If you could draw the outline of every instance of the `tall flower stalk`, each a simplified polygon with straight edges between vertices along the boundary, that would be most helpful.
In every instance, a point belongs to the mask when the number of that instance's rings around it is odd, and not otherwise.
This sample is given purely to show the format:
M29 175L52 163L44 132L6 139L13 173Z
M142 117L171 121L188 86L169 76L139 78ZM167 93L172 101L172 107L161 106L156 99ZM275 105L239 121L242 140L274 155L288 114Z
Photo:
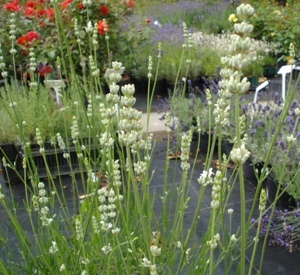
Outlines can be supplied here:
M237 8L236 15L237 19L233 26L235 32L231 37L231 41L229 55L220 59L225 66L225 69L222 69L220 73L223 78L220 84L221 89L219 92L220 97L217 104L219 111L215 110L214 115L215 113L217 127L221 130L228 122L229 103L232 95L234 97L235 121L235 136L234 147L230 154L230 158L238 166L238 177L239 183L241 212L240 225L241 229L240 250L240 266L239 266L241 274L245 274L246 245L247 241L246 205L243 169L243 165L251 153L245 148L245 145L241 138L243 133L241 127L240 120L239 97L248 91L250 84L245 76L243 78L243 70L251 61L251 52L249 52L251 44L249 36L253 30L253 26L248 23L248 19L254 14L254 9L248 4L242 4Z

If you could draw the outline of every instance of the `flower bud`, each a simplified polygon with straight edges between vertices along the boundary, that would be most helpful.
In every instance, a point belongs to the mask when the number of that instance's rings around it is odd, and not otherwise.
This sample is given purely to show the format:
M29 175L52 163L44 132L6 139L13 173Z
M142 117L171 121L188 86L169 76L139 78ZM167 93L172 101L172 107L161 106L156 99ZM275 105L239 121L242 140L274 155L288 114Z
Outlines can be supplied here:
M247 4L242 4L237 7L237 16L242 19L248 18L252 16L253 15L255 11L253 7L251 5Z
M266 209L266 202L267 198L266 195L266 191L263 187L260 194L259 205L259 211L262 212Z

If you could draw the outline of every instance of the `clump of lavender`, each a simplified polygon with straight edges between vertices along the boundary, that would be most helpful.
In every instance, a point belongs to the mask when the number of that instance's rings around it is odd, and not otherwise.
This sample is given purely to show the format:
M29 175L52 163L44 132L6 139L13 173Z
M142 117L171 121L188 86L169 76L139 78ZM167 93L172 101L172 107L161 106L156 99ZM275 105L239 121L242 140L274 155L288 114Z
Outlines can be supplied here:
M260 234L264 236L267 231L268 224L270 223L270 228L268 232L268 242L269 246L279 246L284 247L289 250L290 253L299 249L297 243L300 239L300 210L298 209L291 211L284 210L284 211L275 209L272 216L271 211L267 211L262 217L261 219ZM258 220L252 218L252 222L256 227L258 224Z

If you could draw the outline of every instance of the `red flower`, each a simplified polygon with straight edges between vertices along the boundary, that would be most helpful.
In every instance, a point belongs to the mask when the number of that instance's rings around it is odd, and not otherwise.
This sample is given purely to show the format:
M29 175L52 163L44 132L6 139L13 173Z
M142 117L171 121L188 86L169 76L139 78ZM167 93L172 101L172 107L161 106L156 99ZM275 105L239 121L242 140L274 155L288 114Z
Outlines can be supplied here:
M37 71L37 75L38 74L42 77L43 77L47 74L51 73L52 72L52 68L51 67L47 65L43 65L43 67L37 69L36 73Z
M25 4L26 8L30 8L35 9L36 7L36 2L31 1L27 1L29 2L26 2L26 6Z
M64 0L64 1L58 4L62 9L66 9L72 2L72 0Z
M3 7L5 10L10 11L17 12L21 10L21 6L19 4L18 0L13 0L13 1L4 5Z
M78 3L80 4L77 4L77 8L80 10L84 8L84 5L82 3Z
M49 8L49 9L44 10L44 13L47 18L54 18L54 9L53 8Z
M24 11L25 17L34 17L35 15L35 10L33 8L29 7L27 7Z
M109 8L107 6L103 5L100 7L100 13L104 16L106 16L109 12Z
M25 36L20 36L17 40L17 42L19 45L26 46L28 42Z
M37 10L36 13L37 16L40 17L46 16L46 10L40 9L42 10Z
M32 31L28 32L27 32L25 36L26 41L29 42L36 40L40 39L39 38L38 34L36 32Z
M97 24L98 32L99 34L104 35L107 30L108 30L109 26L110 25L106 24L108 23L102 20L100 20L100 22L99 20Z
M130 0L126 1L126 3L129 8L133 8L134 4L134 1L133 0Z
M24 56L28 55L28 51L26 50L21 50L21 55L25 55Z

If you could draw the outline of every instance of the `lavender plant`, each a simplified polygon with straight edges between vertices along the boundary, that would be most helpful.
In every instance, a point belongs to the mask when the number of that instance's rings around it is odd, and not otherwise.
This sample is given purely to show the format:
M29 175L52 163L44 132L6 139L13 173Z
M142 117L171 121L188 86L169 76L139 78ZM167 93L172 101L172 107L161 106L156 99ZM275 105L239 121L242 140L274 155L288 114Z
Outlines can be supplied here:
M297 183L298 175L298 164L299 160L298 155L299 150L297 144L299 128L299 122L298 100L297 95L295 95L290 105L286 118L283 120L281 129L276 140L268 163L267 164L271 170L271 174L274 178L275 182L282 181L278 186L282 186L284 190L288 192L294 199L298 200L299 196L299 188ZM245 106L244 110L248 121L246 122L249 135L249 142L247 147L252 153L252 158L254 163L262 163L264 159L263 155L267 153L269 147L273 139L273 136L277 127L277 123L283 111L283 103L278 94L274 94L273 102L258 104L253 104L249 106Z
M293 211L284 210L284 211L276 209L271 215L270 211L265 212L262 217L257 220L253 219L252 222L260 229L259 233L264 236L267 232L268 238L268 246L278 246L286 248L290 253L298 250L299 232L299 210L297 209ZM270 223L270 229L267 228Z

